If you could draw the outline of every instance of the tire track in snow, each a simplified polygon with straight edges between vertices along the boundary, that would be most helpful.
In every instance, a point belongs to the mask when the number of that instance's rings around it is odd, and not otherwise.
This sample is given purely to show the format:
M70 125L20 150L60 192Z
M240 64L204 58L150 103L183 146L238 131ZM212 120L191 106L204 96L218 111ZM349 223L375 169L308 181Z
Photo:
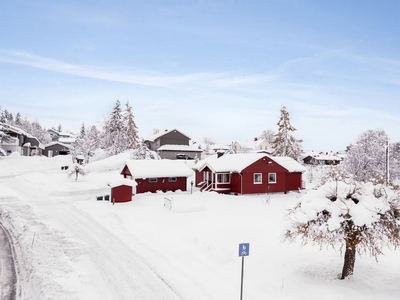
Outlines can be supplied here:
M17 299L17 295L18 279L16 272L15 265L14 245L10 235L4 226L0 222L0 246L1 244L0 253L0 299L5 300L13 300Z
M98 289L100 296L98 299L147 299L161 299L170 300L181 299L166 281L159 275L144 261L140 257L135 251L126 245L113 234L95 220L67 204L59 204L57 205L48 205L46 209L66 231L73 239L77 239L84 243L85 247L89 254L85 258L81 258L81 262L86 266L88 271L83 279L85 282L89 282Z

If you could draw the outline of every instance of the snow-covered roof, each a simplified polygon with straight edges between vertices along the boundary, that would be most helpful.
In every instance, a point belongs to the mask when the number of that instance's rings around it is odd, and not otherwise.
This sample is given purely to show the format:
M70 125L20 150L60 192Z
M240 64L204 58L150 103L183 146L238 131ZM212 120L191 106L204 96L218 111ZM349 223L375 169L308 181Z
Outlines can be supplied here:
M306 170L306 168L299 163L293 159L289 157L270 157L271 159L286 169L291 173L294 172L305 172Z
M109 184L109 185L111 188L123 185L129 186L133 186L131 187L137 186L137 182L134 180L122 178L120 178L115 180L110 183Z
M188 177L192 175L193 171L183 161L175 160L170 160L164 159L162 160L132 160L126 161L120 171L121 174L123 167L128 166L130 172L134 178L143 178L166 177Z
M156 150L161 151L178 151L195 152L202 152L202 150L197 147L186 145L163 145Z
M203 167L208 166L212 171L217 172L240 172L248 166L268 155L261 153L252 153L250 154L226 154L221 157L217 159L207 161ZM203 168L199 169L200 170Z
M291 158L287 157L272 157L264 153L253 153L249 154L226 154L221 157L217 159L213 159L205 162L198 170L200 170L207 166L214 172L240 172L247 167L262 158L267 157L274 161L290 172L305 172L306 168Z
M216 154L209 156L206 158L202 160L199 160L192 168L192 169L197 170L201 170L205 164L209 161L214 160L218 158L218 155Z
M187 137L190 141L190 137L189 137L185 134L178 130L174 128L175 129L171 129L160 132L159 133L148 136L145 138L143 139L146 141L154 142L154 141L162 136L174 131L176 131Z
M72 147L70 145L64 144L60 142L54 141L56 142L52 142L50 143L45 145L45 148L55 145L57 145L57 144L64 147L68 148Z
M71 144L75 142L76 138L72 137L60 137L59 140L60 143L67 144Z
M210 148L215 151L218 150L229 150L230 148L230 147L224 144L213 144L209 146L211 147Z
M341 159L340 157L333 155L319 155L321 156L314 157L314 159L319 160L336 160L340 161Z

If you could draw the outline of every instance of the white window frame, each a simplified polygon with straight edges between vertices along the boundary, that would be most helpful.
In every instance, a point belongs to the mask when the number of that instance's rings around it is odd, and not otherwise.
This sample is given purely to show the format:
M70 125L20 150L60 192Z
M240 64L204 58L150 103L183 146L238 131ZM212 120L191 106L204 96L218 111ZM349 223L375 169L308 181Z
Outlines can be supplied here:
M158 178L149 178L149 183L157 183L158 182Z
M268 182L269 184L273 184L277 183L277 178L276 173L269 173L268 176ZM270 176L273 175L274 175L275 181L271 181L270 178L271 180Z
M217 174L216 182L219 184L230 184L231 180L231 178L230 173L217 173L216 176ZM222 176L223 179L227 177L224 176L228 175L228 181L222 180L224 181L219 181L219 175L223 175Z
M262 173L254 173L253 179L253 183L256 184L262 184ZM256 175L261 175L259 176L260 180L259 182L257 181L256 180Z
M169 177L168 180L168 182L177 182L177 177Z

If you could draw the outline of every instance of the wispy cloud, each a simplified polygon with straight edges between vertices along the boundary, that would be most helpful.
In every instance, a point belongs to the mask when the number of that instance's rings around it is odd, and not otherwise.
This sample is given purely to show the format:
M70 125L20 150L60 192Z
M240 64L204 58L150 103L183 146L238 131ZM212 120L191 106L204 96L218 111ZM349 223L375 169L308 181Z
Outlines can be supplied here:
M56 72L69 74L79 76L99 79L111 81L128 83L161 87L172 88L185 83L196 81L212 80L219 76L209 73L200 73L177 76L166 75L150 71L137 70L136 72L91 66L70 64L53 59L44 57L23 51L13 51L2 49L0 49L0 61L6 63L17 64L46 70Z

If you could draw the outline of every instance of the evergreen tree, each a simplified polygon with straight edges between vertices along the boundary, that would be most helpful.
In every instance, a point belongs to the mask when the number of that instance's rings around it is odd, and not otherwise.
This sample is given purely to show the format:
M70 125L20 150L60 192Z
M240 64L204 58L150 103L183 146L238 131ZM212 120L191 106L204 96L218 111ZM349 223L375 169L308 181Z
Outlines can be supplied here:
M91 126L87 128L83 135L79 136L71 146L70 148L70 152L72 156L72 160L75 161L78 156L83 155L85 164L88 164L90 159L94 154L95 150L99 148L99 133L96 126Z
M19 112L18 112L15 118L15 122L16 126L20 126L22 125L21 116Z
M124 112L125 131L127 135L130 147L131 148L133 148L137 146L139 137L138 136L138 128L135 123L134 121L134 117L132 112L132 108L129 104L129 102L126 103L126 108Z
M13 140L11 136L7 133L7 129L2 125L0 123L0 143L11 143Z
M6 123L7 120L5 110L2 110L0 107L0 122L2 123Z
M105 122L103 128L103 134L102 139L103 143L102 147L106 150L109 155L115 155L120 153L131 148L130 140L127 135L125 129L122 113L119 100L117 100L115 105L109 117Z
M57 130L58 132L62 132L62 127L60 123Z
M80 138L84 138L86 133L85 132L85 126L83 122L81 127L80 134Z
M141 142L139 142L138 147L137 149L132 150L131 159L138 160L152 160L150 159L156 160L160 159L160 156L156 152L149 150L149 149L145 143Z
M281 113L280 119L277 124L278 126L278 133L274 135L272 146L274 150L273 155L286 157L287 156L297 160L301 153L302 149L301 144L302 140L295 139L291 133L296 130L290 123L290 119L289 112L287 111L285 106L283 106L280 111Z

